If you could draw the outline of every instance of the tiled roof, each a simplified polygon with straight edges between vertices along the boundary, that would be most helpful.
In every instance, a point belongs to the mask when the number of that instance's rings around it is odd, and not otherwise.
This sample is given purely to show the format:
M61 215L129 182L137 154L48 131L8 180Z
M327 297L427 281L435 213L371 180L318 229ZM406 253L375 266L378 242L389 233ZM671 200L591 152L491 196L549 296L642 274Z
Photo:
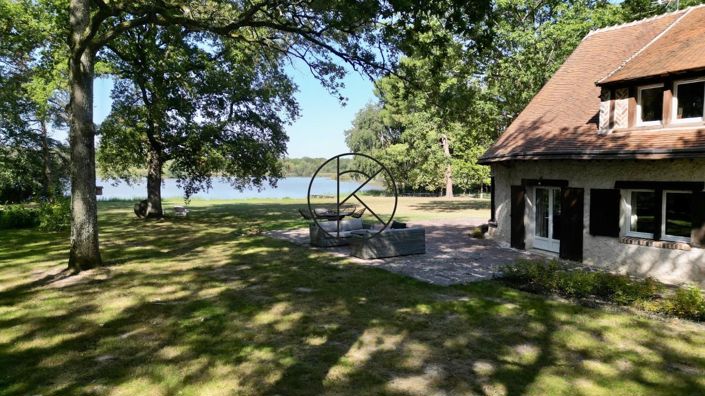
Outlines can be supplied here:
M700 15L705 8L697 7L637 22L604 29L590 33L497 141L481 158L482 164L516 159L565 158L669 158L705 152L705 129L676 129L652 131L633 131L617 132L606 135L598 134L599 98L601 89L595 83L614 70L624 70L626 61L647 54L642 48L655 46L654 39L665 36L664 30L675 31L673 24L687 13L698 10L695 15ZM705 37L701 32L702 42ZM699 57L703 60L702 52Z
M600 84L604 84L637 79L646 77L663 76L691 70L705 69L705 7L700 6L688 9L680 13L678 19L655 39L631 58L623 65L598 82Z

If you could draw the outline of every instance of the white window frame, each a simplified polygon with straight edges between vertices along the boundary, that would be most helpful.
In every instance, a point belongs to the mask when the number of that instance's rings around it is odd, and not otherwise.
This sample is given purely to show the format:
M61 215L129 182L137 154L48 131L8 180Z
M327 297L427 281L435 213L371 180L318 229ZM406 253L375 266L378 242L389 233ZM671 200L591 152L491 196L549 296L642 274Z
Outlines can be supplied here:
M630 190L625 190L626 216L626 229L625 236L649 239L654 239L654 234L634 231L631 230L632 222L632 192L653 192L655 195L656 191L655 190L643 189L634 189Z
M666 213L666 208L667 204L666 197L667 193L688 194L693 194L689 191L679 190L664 190L662 198L662 209L661 239L666 241L677 242L684 242L691 243L691 237L686 237L670 235L666 234L666 226L667 222Z
M695 117L679 119L677 118L678 104L678 89L679 85L683 85L692 83L705 82L705 77L700 77L702 78L675 81L673 84L672 107L672 117L671 122L675 124L680 124L697 122L701 122L705 121L705 119L703 116L699 117ZM705 99L703 102L703 113L705 116ZM705 96L705 90L704 92L704 98Z
M663 123L663 108L662 111L661 120L651 121L642 121L642 108L641 104L642 100L642 91L644 90L658 88L663 88L664 84L658 84L646 85L638 87L637 102L636 114L637 126L641 127L646 126L661 126Z
M559 253L560 249L560 240L553 238L554 234L553 224L554 222L554 208L555 204L554 195L554 191L560 191L561 187L545 186L536 186L534 189L534 211L533 215L534 231L534 240L533 247L540 250L555 253ZM536 213L538 204L537 194L539 189L544 189L548 191L549 206L548 213L548 237L542 237L537 235Z

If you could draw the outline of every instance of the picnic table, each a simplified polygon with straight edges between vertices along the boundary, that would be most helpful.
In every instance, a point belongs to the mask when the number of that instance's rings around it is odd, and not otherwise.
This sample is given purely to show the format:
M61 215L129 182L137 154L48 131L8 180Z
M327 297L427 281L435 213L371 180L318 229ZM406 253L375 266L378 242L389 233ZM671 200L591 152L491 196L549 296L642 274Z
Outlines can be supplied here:
M355 208L346 210L342 209L338 210L326 209L322 208L318 208L314 210L315 217L331 221L336 220L341 220L347 216L351 215L355 212Z
M299 213L307 220L318 219L322 219L330 221L334 221L341 220L348 216L359 218L365 212L365 208L358 210L356 205L343 205L339 208L332 208L328 207L314 208L312 213L307 209L299 209Z

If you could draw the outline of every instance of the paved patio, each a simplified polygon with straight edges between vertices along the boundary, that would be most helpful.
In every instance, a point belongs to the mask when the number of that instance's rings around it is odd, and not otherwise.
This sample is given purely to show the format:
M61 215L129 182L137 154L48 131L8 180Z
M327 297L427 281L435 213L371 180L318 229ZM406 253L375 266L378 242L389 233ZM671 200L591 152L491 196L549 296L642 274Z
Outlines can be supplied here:
M411 226L423 226L426 230L426 254L381 259L367 260L350 257L351 261L358 264L378 267L434 284L441 285L460 284L492 278L500 266L510 263L519 258L539 258L544 257L537 254L499 246L495 241L472 238L469 234L473 227L483 223L483 219L468 219L461 221L423 221L407 223ZM289 241L300 245L309 246L308 228L294 230L269 232L268 235L275 238ZM349 256L349 247L342 247L319 249L340 256Z

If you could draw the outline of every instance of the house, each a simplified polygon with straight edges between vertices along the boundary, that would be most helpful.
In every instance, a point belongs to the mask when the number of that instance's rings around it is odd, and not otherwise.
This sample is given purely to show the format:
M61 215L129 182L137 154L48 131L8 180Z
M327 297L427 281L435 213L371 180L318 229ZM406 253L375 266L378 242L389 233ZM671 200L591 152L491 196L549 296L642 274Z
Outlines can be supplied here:
M483 156L480 162L491 166L493 178L491 237L519 249L528 249L624 273L653 277L668 283L705 282L705 6L698 6L652 18L591 32L498 140Z

